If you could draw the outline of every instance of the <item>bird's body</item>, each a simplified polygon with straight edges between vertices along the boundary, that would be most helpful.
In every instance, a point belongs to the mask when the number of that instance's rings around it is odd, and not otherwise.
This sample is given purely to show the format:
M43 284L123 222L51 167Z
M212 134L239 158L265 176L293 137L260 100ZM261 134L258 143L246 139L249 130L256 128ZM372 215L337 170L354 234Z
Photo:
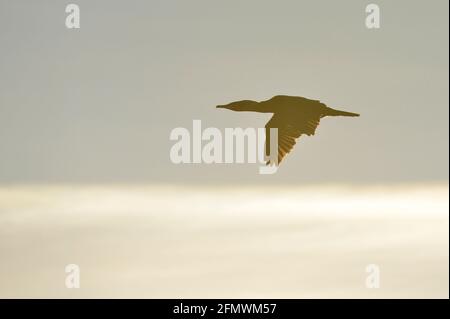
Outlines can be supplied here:
M270 128L278 128L278 162L275 164L279 164L286 154L290 152L299 137L303 134L309 135L314 135L321 118L328 116L359 116L359 114L336 110L328 107L323 103L318 100L313 100L301 97L278 95L268 100L259 102L249 100L245 100L217 106L219 108L229 109L235 111L248 111L274 114L266 125L266 154L268 154L270 149Z

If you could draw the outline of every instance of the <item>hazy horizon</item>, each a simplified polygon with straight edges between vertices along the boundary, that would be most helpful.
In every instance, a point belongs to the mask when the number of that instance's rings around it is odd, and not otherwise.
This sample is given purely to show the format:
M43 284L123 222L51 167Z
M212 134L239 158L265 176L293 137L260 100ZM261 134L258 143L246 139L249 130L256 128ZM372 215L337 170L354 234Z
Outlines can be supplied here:
M9 298L345 298L449 298L448 186L419 187L276 187L259 189L251 187L144 187L98 186L58 187L0 187L0 297ZM80 265L81 280L80 289L66 289L64 267L69 264ZM371 263L380 267L381 286L375 290L366 286L366 267Z

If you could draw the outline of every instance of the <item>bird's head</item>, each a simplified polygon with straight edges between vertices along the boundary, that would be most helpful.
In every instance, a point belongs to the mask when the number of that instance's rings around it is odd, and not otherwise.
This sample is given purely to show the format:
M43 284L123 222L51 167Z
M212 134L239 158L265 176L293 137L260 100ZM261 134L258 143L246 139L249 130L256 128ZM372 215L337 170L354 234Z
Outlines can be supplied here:
M234 102L224 105L220 105L216 106L216 108L220 108L227 109L235 111L253 111L257 110L255 108L258 104L259 103L254 101L248 100L244 100L240 101Z

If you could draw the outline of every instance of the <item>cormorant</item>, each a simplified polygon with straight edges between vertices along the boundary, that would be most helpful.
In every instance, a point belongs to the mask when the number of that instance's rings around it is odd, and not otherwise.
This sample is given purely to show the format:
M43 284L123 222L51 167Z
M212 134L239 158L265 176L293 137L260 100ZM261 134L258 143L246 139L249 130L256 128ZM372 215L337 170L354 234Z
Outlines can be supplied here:
M359 114L332 109L318 100L313 100L302 97L281 95L277 95L268 100L259 102L249 100L245 100L234 102L224 105L218 105L217 108L223 108L235 111L248 111L274 114L265 127L266 131L266 154L270 153L270 128L278 128L278 163L274 164L279 164L285 156L294 147L296 140L303 134L309 135L314 135L321 118L328 116L342 116L357 117ZM273 162L269 160L266 164L272 164Z

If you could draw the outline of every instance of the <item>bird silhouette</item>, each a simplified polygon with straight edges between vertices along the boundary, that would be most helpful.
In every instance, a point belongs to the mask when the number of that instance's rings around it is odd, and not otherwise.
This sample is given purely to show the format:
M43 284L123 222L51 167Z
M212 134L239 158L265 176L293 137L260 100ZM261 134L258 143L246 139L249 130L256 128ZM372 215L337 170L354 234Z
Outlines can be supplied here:
M302 97L281 95L277 95L268 100L259 102L249 100L245 100L234 102L224 105L218 105L217 108L222 108L237 111L247 111L265 113L272 113L274 114L265 127L266 131L266 135L265 152L267 156L270 152L270 128L278 128L278 161L268 160L267 165L272 164L279 165L283 159L292 149L296 143L296 139L305 134L309 136L314 135L321 118L328 116L343 116L356 117L360 114L337 110L329 107L317 100L313 100Z

